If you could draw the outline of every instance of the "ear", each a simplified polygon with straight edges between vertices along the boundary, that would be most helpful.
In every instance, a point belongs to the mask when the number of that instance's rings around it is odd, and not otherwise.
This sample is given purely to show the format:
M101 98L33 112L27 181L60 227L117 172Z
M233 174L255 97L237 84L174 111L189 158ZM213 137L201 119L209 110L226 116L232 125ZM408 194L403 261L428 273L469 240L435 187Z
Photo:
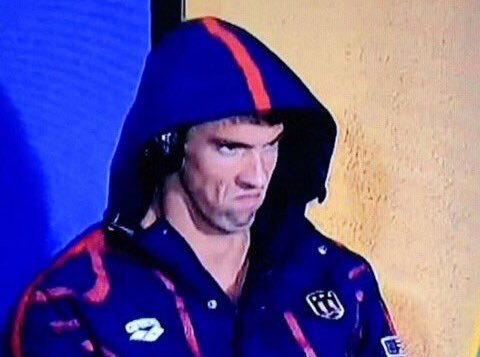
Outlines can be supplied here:
M186 160L185 159L186 154L185 154L182 160L182 162L179 170L182 172L184 171L185 163ZM187 152L185 151L184 151L185 153Z

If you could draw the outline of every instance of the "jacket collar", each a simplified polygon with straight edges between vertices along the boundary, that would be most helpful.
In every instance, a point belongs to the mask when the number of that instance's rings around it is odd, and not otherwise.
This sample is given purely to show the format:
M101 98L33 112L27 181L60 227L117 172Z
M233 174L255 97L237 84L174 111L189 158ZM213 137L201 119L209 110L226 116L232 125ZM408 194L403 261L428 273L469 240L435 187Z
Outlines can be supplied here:
M218 302L223 302L223 305L232 305L228 297L212 276L203 266L193 250L177 230L164 218L159 218L154 224L147 229L138 232L132 237L132 241L137 249L141 251L142 255L147 255L155 267L165 274L176 284L177 288L181 290L185 289L187 293L192 293L205 299L206 301L214 299Z

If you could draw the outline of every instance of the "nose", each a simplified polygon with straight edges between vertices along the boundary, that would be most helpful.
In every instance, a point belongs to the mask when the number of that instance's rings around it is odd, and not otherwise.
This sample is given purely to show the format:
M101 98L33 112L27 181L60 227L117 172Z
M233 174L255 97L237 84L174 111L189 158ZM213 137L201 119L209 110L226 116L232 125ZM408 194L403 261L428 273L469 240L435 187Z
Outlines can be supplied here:
M262 189L266 186L268 179L268 174L265 161L260 152L251 151L246 159L242 169L237 177L237 183L241 188L248 189Z

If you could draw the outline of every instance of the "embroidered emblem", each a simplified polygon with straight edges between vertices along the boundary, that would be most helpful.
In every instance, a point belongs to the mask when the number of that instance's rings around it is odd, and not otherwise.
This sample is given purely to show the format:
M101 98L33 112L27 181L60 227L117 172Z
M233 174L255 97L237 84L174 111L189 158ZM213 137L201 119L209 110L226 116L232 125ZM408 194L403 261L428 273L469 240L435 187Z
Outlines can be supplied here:
M326 319L333 320L337 320L343 317L345 311L343 306L335 293L331 290L327 291L318 290L308 294L306 297L308 303L311 308L316 315Z
M387 357L405 357L407 356L405 352L403 344L401 340L398 336L386 336L381 339L381 343L385 352Z
M130 334L130 340L132 341L155 342L164 332L164 330L157 319L153 318L141 318L128 322L125 326L126 332Z

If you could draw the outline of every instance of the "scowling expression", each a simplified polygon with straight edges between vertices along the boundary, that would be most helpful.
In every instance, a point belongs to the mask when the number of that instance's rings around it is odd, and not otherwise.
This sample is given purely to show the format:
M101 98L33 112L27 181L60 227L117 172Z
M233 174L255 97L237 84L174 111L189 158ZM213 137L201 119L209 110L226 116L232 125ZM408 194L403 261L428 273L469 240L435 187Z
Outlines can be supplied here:
M200 219L214 230L226 233L231 233L250 228L254 220L256 212L263 202L267 188L277 161L278 151L278 142L283 131L283 124L271 125L265 122L241 117L235 120L230 118L203 124L191 128L187 135L185 147L185 158L181 171L182 183L188 197L194 219Z

